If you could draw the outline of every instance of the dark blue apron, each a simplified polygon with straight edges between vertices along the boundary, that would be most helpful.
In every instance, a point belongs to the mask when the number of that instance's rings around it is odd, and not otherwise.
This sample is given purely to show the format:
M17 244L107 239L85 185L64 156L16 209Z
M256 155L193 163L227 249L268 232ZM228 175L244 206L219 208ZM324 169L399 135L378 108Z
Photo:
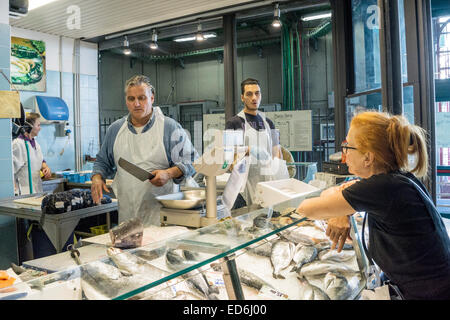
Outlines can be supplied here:
M430 248L430 251L435 250L436 252L436 257L440 257L440 261L447 261L448 268L450 269L450 240L441 217L429 196L425 193L424 188L419 186L418 184L408 177L402 174L395 174L395 176L413 185L420 195L434 224L436 234L429 235L429 237L435 236L435 245ZM408 296L415 296L413 287L407 290L401 289L406 292L401 292L400 288L387 280L386 284L388 284L391 290L395 291L395 294L401 298L408 298ZM385 237L393 238L391 240L393 244L403 243L403 247L407 247L409 239L403 237L384 234ZM366 246L364 233L366 221L368 215L367 212L363 220L362 237L362 242L364 250L370 262L373 264L373 261L368 251ZM441 277L434 282L432 278L429 281L429 287L431 291L434 288L438 288L446 284L442 282ZM387 262L391 260L388 254L382 253L385 257ZM404 267L412 268L419 267L410 264ZM422 272L431 273L432 270L425 270L419 270ZM418 292L419 297L424 292ZM446 292L447 298L450 294L450 293ZM450 283L448 287L450 291ZM450 279L446 279L450 282Z

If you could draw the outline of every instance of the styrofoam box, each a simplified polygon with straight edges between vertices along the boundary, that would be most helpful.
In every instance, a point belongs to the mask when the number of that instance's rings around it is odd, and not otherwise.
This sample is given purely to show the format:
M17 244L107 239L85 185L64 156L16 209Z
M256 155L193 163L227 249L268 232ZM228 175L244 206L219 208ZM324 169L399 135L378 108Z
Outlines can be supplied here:
M317 191L321 190L311 185L305 183L296 179L290 178L291 179L286 179L270 181L266 182L259 182L256 187L256 193L257 201L261 206L265 207L269 207L279 203L309 194Z

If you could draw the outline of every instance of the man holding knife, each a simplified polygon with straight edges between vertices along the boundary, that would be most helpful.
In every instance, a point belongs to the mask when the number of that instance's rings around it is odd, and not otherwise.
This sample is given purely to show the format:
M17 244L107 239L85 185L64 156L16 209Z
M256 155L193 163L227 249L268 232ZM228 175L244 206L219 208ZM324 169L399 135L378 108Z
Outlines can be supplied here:
M140 217L144 225L159 225L159 205L155 196L173 193L175 185L180 183L186 178L191 176L195 173L192 163L198 156L189 138L179 123L172 119L164 116L159 107L153 107L154 97L154 90L148 77L138 74L127 81L125 87L126 104L129 111L128 115L114 122L108 129L103 143L94 163L91 189L94 202L99 203L104 191L109 192L104 179L115 177L112 187L119 204L119 223L135 217ZM122 168L119 164L120 157L155 175L148 181L141 181Z

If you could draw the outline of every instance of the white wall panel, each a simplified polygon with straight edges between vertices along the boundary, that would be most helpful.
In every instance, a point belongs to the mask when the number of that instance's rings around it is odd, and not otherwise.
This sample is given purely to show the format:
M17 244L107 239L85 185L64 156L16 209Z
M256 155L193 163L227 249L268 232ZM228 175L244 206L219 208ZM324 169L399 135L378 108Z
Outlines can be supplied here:
M98 76L98 52L97 48L98 48L97 44L80 41L80 59L81 63L80 68L80 74L93 75Z
M5 24L9 24L9 2L7 1L0 1L0 23Z

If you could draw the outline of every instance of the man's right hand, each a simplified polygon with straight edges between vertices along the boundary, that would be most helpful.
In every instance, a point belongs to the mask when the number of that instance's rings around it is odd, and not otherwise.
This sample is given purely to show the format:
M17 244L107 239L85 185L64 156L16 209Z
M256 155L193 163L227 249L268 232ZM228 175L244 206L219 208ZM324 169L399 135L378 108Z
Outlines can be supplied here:
M99 174L95 174L92 178L91 192L94 203L99 204L101 203L101 199L103 198L103 190L106 192L110 192L110 191L103 180L101 175Z

